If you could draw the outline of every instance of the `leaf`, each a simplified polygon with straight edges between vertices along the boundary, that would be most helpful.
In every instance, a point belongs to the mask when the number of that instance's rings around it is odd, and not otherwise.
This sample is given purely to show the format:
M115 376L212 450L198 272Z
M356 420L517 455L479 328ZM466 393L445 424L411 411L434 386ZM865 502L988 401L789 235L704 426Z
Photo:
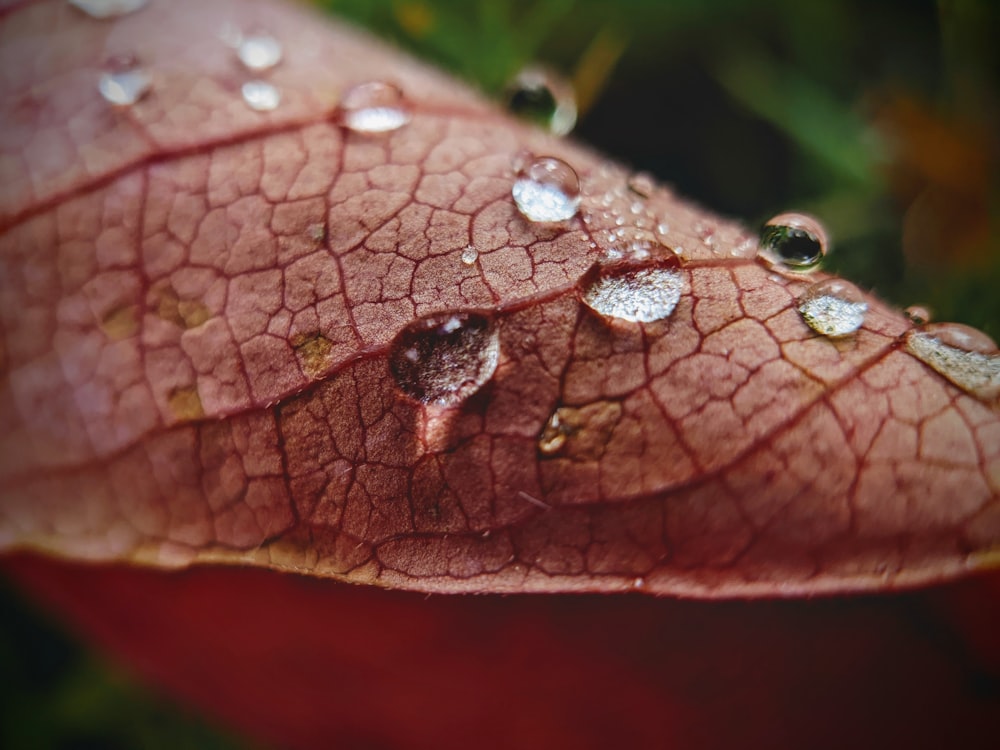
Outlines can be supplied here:
M283 5L254 4L240 22L286 39L286 60L267 75L284 97L274 113L252 112L239 98L245 74L215 34L230 19L226 5L205 2L192 11L160 2L111 23L92 21L64 4L17 5L3 17L6 53L33 63L9 68L1 223L3 353L0 544L76 558L172 566L206 563L250 564L396 588L446 592L639 591L709 597L796 595L917 585L963 574L996 558L1000 481L1000 416L995 402L967 395L900 347L909 321L874 298L862 329L842 342L816 336L794 308L808 281L761 262L746 231L656 188L629 192L627 171L571 142L562 142L510 121L466 89L370 40ZM457 402L423 404L393 368L394 342L414 321L454 313L479 315L498 334L498 363L488 382ZM621 242L640 244L654 266L669 264L682 291L668 318L640 324L606 319L582 303L583 288ZM525 149L565 159L584 180L584 216L559 224L527 223L511 201L512 160ZM397 82L413 110L412 123L376 137L346 130L336 103L351 85L372 79ZM155 75L153 91L131 108L111 108L93 89L102 59L136 45ZM556 417L571 426L556 449L545 439ZM461 259L470 243L478 253L472 265Z

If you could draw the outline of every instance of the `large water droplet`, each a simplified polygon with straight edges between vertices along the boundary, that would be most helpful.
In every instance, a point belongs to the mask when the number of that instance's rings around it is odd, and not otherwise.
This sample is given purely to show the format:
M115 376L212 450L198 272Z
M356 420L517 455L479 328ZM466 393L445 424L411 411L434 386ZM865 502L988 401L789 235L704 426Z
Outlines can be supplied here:
M813 217L804 214L786 213L774 217L766 223L761 233L761 251L772 260L793 270L808 270L816 267L828 251L829 243L822 225Z
M533 65L522 70L506 87L505 96L508 110L523 119L536 123L558 136L566 135L573 129L577 118L577 108L572 84L557 73L543 66Z
M98 82L98 89L104 99L113 104L120 106L130 106L139 101L152 88L152 77L149 71L142 67L134 55L127 54L112 57L105 63L105 69Z
M281 91L267 81L253 80L242 84L241 91L244 101L251 109L262 112L275 110L280 103L281 99Z
M421 402L443 406L456 405L473 394L492 377L499 359L499 337L495 326L489 318L482 314L469 312L457 312L429 316L412 323L397 336L392 345L389 362L390 370L402 392Z
M664 319L670 316L678 304L685 285L683 274L673 266L655 266L637 267L633 265L618 265L597 268L589 274L582 292L582 301L601 315L633 322L650 322Z
M395 85L379 81L373 81L354 86L345 93L340 103L340 115L343 125L353 131L361 133L382 133L396 130L407 124L412 118L411 112L403 97L402 91Z
M825 336L833 338L847 336L858 330L864 322L868 306L861 291L851 283L840 279L828 279L811 285L798 299L798 310L807 324L815 331Z
M520 170L512 188L512 194L518 209L523 216L532 222L557 222L567 220L575 216L579 208L581 197L579 179L575 171L562 160L552 157L542 157L534 159Z
M99 19L114 18L129 14L141 9L147 4L149 0L69 0L70 4L94 18Z
M263 71L274 67L280 62L283 56L283 49L281 43L271 35L261 32L256 32L241 37L237 47L237 56L244 66L250 70L257 71Z
M928 324L908 332L905 338L905 348L912 354L959 387L980 398L990 400L1000 396L1000 354L994 341L983 332L965 325L954 323Z

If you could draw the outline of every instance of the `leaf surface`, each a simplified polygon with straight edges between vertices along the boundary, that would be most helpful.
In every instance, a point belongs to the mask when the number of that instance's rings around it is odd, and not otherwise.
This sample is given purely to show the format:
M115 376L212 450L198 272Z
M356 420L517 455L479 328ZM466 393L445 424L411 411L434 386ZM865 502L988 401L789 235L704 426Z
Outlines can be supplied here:
M839 342L815 335L794 306L812 280L766 266L744 229L679 200L666 188L630 192L628 171L573 142L557 140L509 120L472 92L370 40L287 5L242 5L240 22L286 40L285 61L267 76L284 95L274 113L253 112L239 98L246 74L215 32L232 19L228 4L204 2L192 7L160 2L112 23L90 20L63 2L15 3L2 16L5 128L0 143L2 382L0 386L0 546L43 550L74 558L176 566L213 562L257 565L382 586L440 592L639 591L711 597L783 595L909 586L955 576L990 562L1000 538L1000 415L996 403L966 394L900 347L910 322L874 298L860 331ZM423 404L399 387L391 365L393 340L416 319L453 312L486 315L499 334L499 360L489 383L454 405ZM634 324L597 315L581 301L592 267L650 233L652 262L676 264L683 286L676 309L664 320ZM560 157L577 170L585 191L581 215L554 225L528 223L511 200L512 162L523 150ZM344 129L336 105L348 87L371 79L396 82L413 110L413 121L393 133L373 137ZM107 55L137 50L155 75L153 91L131 108L115 109L97 95L94 82ZM554 414L571 427L557 450L543 445ZM479 255L471 265L461 259L470 244Z

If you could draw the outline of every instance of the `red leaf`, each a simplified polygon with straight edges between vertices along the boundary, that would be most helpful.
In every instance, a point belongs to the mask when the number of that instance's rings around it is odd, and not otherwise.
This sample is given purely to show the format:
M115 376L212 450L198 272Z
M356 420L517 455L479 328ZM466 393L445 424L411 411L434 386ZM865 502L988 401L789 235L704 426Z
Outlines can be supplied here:
M787 595L913 585L961 574L988 561L1000 537L1000 420L994 392L980 399L947 381L901 345L908 321L873 298L861 330L837 341L813 333L794 302L815 278L767 266L743 230L654 188L635 195L625 171L582 148L513 123L457 84L292 6L255 4L241 20L286 40L286 60L267 75L284 97L273 113L248 109L238 91L247 75L215 33L228 19L229 4L202 2L194 9L161 2L113 22L90 20L65 3L24 3L4 12L5 53L24 63L7 66L1 220L3 350L0 543L82 558L171 566L207 562L252 564L420 591L642 591L703 596ZM678 295L673 313L640 323L599 315L587 285L615 269L587 271L621 254L634 273L636 242ZM512 160L525 150L562 158L583 178L581 215L561 222L527 222L514 206ZM368 79L398 82L414 117L395 133L351 133L335 103L349 86ZM101 60L137 48L154 77L152 91L132 107L113 108L94 91ZM408 337L453 330L475 320L476 334L413 348ZM400 366L410 356L426 370Z

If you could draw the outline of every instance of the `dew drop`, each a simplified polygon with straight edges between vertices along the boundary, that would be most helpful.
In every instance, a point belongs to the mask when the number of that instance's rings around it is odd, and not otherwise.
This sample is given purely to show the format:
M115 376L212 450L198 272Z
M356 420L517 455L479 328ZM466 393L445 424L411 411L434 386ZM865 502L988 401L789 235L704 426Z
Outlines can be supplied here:
M95 19L104 19L115 18L129 14L141 9L147 4L149 0L69 0L70 4Z
M456 405L476 392L493 376L499 359L499 338L495 324L483 314L468 312L433 314L411 324L398 334L392 345L389 362L390 369L399 388L409 396L424 403L446 406Z
M804 320L813 330L827 337L835 338L850 335L859 329L864 322L868 306L861 291L851 283L840 279L828 279L811 285L798 299L798 309Z
M914 325L921 326L925 325L931 321L933 317L933 313L929 307L925 305L912 305L904 310L905 315Z
M531 65L519 72L506 87L505 98L507 109L519 117L544 127L554 135L561 136L568 134L574 127L577 117L577 109L574 90L570 82L551 69L538 65Z
M1000 396L1000 354L994 341L984 333L974 328L959 323L942 323L927 325L907 332L905 339L906 350L956 385L973 395L984 400L991 400Z
M247 69L254 71L262 71L274 68L283 58L283 49L281 43L271 35L264 33L253 33L246 36L241 36L236 49L238 58Z
M152 77L149 71L142 66L134 55L117 55L109 59L105 65L105 69L98 82L98 90L105 100L117 106L128 106L133 105L149 92L152 86Z
M684 288L684 276L675 267L661 266L636 267L630 264L603 267L591 272L582 294L582 302L601 315L633 322L651 322L668 318L677 306Z
M354 132L363 133L381 133L395 131L408 123L413 115L405 101L401 90L395 85L380 81L372 81L354 86L345 93L340 104L340 115L343 125Z
M644 198L648 198L652 196L655 189L655 181L650 173L642 172L631 174L628 179L627 186L630 191Z
M556 222L568 220L577 214L581 200L579 179L575 171L562 160L552 157L541 157L533 160L520 170L512 188L512 194L518 209L523 216L532 222Z
M461 261L466 265L472 266L477 261L479 254L475 247L469 244L463 251L461 255Z
M761 233L760 244L763 252L779 263L794 270L809 270L817 266L828 251L828 240L822 225L814 218L805 214L785 213L774 217L766 223Z
M275 110L281 101L281 93L275 86L265 81L253 80L245 83L241 86L241 91L244 102L253 110L263 112Z

